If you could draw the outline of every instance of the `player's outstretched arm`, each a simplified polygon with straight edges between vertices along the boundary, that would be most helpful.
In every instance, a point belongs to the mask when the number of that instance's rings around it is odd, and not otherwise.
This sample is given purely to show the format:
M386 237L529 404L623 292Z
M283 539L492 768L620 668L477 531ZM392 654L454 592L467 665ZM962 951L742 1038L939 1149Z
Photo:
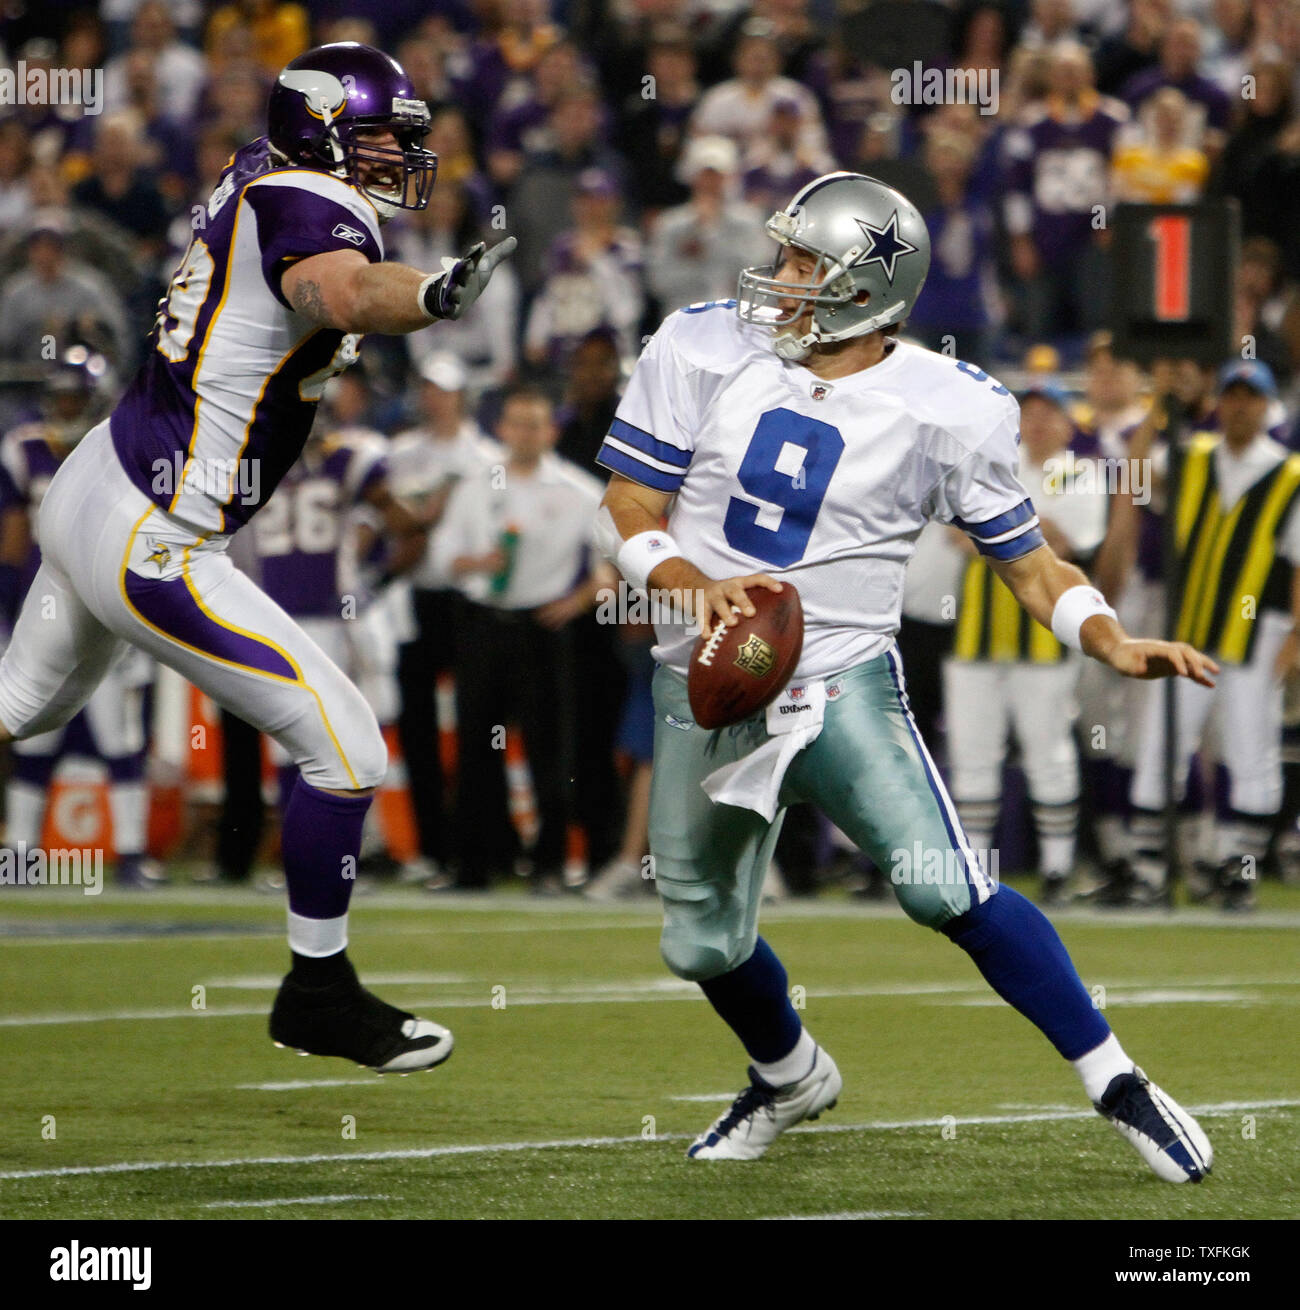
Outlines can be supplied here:
M1058 639L1128 676L1149 679L1175 675L1184 676L1203 686L1214 686L1211 675L1219 672L1217 664L1187 643L1129 637L1104 599L1079 568L1060 559L1048 546L1042 546L1017 559L989 562L1025 610L1037 621L1054 632Z
M338 250L311 256L289 266L281 278L281 291L293 309L322 326L354 333L402 334L416 331L439 319L459 319L481 294L496 266L516 249L515 237L507 237L488 251L482 242L445 272L432 275L399 263L372 263L358 250Z
M702 632L711 630L719 619L734 627L740 616L751 617L757 612L745 593L748 587L761 586L780 593L783 584L768 575L760 573L719 580L712 579L681 555L661 525L673 496L614 473L603 497L598 520L601 549L633 587L652 587L667 593L672 602L694 616Z

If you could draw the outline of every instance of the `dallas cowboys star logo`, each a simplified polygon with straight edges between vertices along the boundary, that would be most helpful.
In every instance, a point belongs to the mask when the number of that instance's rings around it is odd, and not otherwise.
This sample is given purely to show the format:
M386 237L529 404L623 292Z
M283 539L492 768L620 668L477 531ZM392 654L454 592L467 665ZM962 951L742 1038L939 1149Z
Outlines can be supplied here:
M899 236L897 210L895 210L886 224L878 228L861 219L854 219L870 243L866 253L853 262L855 267L874 261L880 262L891 286L894 278L897 259L908 253L916 253L919 249Z

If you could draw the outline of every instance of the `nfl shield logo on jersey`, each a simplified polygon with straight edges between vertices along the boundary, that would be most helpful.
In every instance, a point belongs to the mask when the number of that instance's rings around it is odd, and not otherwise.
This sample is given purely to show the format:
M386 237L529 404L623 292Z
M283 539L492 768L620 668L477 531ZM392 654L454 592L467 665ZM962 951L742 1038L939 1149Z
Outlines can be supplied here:
M819 401L824 400L832 391L831 387L823 383L812 383L810 390L812 399Z

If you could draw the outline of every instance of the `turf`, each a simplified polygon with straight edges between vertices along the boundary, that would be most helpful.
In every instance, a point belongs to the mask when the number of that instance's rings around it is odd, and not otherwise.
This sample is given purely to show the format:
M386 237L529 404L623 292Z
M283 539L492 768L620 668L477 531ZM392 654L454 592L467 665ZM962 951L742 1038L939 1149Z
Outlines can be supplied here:
M1226 921L1209 911L1115 919L1068 911L1056 922L1130 1053L1184 1105L1200 1107L1217 1153L1213 1178L1200 1187L1163 1185L1086 1105L1075 1077L1026 1022L992 998L962 952L896 914L831 900L772 909L764 930L785 961L811 1031L834 1053L846 1079L838 1108L749 1166L688 1164L683 1149L744 1083L744 1056L693 989L674 981L659 964L653 905L614 909L510 897L451 903L395 892L357 900L351 950L364 978L386 998L449 1022L458 1048L444 1068L407 1078L380 1078L338 1060L302 1059L269 1043L264 1021L284 959L279 905L251 894L186 892L85 898L73 889L6 892L0 900L0 1206L8 1217L739 1217L850 1214L959 1218L1280 1218L1300 1214L1300 1101L1295 1055L1300 890L1269 885L1254 919Z

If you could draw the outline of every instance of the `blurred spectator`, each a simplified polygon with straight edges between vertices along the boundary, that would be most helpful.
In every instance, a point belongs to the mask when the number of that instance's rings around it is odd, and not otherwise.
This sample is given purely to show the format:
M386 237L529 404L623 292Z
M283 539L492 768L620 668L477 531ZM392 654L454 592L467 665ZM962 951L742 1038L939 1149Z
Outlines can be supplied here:
M996 0L974 0L964 6L958 15L953 39L955 52L952 62L955 68L978 70L1000 70L1016 41L1006 6Z
M24 223L32 210L30 175L32 156L27 134L20 122L12 117L0 121L0 233L6 233Z
M1212 155L1221 149L1230 123L1230 101L1223 89L1197 71L1201 53L1201 28L1194 19L1179 19L1168 26L1160 41L1158 66L1134 74L1125 84L1120 95L1136 113L1140 111L1146 100L1163 87L1177 88L1198 108L1203 121L1205 148ZM1189 130L1197 131L1194 124Z
M1130 0L1128 7L1128 21L1122 35L1114 35L1102 41L1096 53L1096 84L1102 95L1118 95L1134 76L1157 65L1161 38L1170 20L1173 10L1173 0Z
M195 156L195 183L167 230L168 259L174 262L174 257L187 249L194 232L197 210L205 210L210 196L234 153L244 142L221 127L206 127L198 135Z
M1241 202L1243 231L1249 235L1260 231L1267 196L1261 192L1260 171L1291 117L1292 99L1289 88L1290 70L1280 60L1259 60L1251 68L1254 95L1244 98L1245 115L1237 124L1215 166L1212 186L1217 192L1235 197Z
M254 57L264 72L272 77L311 44L308 11L303 5L289 3L279 3L275 0L237 0L237 2L218 6L213 12L208 24L206 39L209 51L217 44L224 32L233 27L244 26L250 30Z
M644 309L641 236L635 229L619 224L621 198L615 179L601 169L588 169L578 176L572 204L574 227L555 238L546 262L546 278L530 309L524 340L525 357L532 366L566 367L569 355L579 339L601 326L615 331L623 354L637 354L638 333Z
M483 223L489 219L496 193L492 183L478 168L471 129L462 111L455 106L446 106L433 113L425 146L438 156L437 184L458 186L464 189L467 201L475 217Z
M731 137L741 150L742 159L747 159L765 135L773 107L779 101L792 101L797 107L801 125L798 142L809 158L827 158L828 146L819 105L810 91L799 83L781 74L781 54L775 41L762 26L755 30L748 26L736 46L734 61L735 76L704 93L690 122L693 135L721 135Z
M204 122L239 138L242 143L264 135L267 88L258 70L247 63L229 67L215 76L205 92Z
M743 179L743 192L746 200L766 214L781 206L801 187L834 168L834 162L829 155L809 155L801 143L802 123L799 105L791 99L779 99L773 105L766 135L749 156Z
M1019 46L1023 48L1036 48L1049 47L1059 40L1076 35L1076 19L1072 0L1032 0L1030 7L1030 19L1020 35Z
M497 268L479 302L479 311L458 322L435 322L422 332L408 334L403 340L412 361L418 367L433 353L449 353L457 357L467 370L467 388L474 403L488 389L506 384L516 368L519 321L519 287L512 261L507 261ZM412 215L391 237L392 256L419 269L440 269L444 258L455 259L485 236L475 221L464 187L438 178L427 209Z
M691 140L683 159L682 172L691 187L691 198L686 204L665 212L656 223L651 241L647 271L650 290L658 300L662 316L691 303L733 298L741 268L770 261L774 248L764 232L765 213L734 197L738 156L734 143L725 137L697 137ZM789 202L790 192L778 199L779 207Z
M584 170L597 167L615 179L620 193L626 193L624 165L618 155L604 144L601 133L603 107L593 88L581 86L566 90L555 105L548 122L551 145L535 154L529 153L520 177L508 196L509 225L520 246L511 263L526 291L535 291L544 275L544 261L556 238L568 227L576 180Z
M560 432L557 447L558 453L586 470L595 472L595 457L609 430L620 396L620 360L617 339L610 331L598 329L581 339L570 356L564 403L557 416Z
M1164 87L1148 99L1144 115L1147 120L1145 139L1118 147L1114 162L1113 192L1116 200L1150 204L1191 203L1200 198L1209 174L1209 162L1204 152L1188 140L1199 140L1192 109L1183 94L1172 87Z
M103 324L108 334L107 352L115 363L133 363L135 354L134 333L129 333L123 305L103 277L92 267L69 260L66 248L67 221L59 214L38 214L26 242L25 266L7 278L0 288L0 355L7 359L34 363L50 358L49 345L64 346L75 329L84 332L86 325Z
M1236 287L1235 336L1250 353L1245 356L1266 362L1283 386L1289 381L1292 365L1286 344L1280 333L1289 301L1283 286L1280 252L1275 243L1263 236L1245 240L1241 248Z
M508 395L496 430L508 453L504 462L460 482L451 495L434 554L465 596L457 626L458 886L485 887L494 874L512 869L517 846L507 815L502 726L515 721L521 727L533 784L539 829L531 854L536 891L559 891L565 863L568 821L573 809L575 683L570 623L594 606L597 588L612 584L613 574L594 542L595 516L602 490L601 482L553 453L558 433L549 399L539 390L524 387Z
M77 204L100 213L135 238L136 265L143 270L162 254L168 219L167 209L159 189L143 166L144 143L140 117L134 110L125 110L102 117L96 129L92 173L73 188L72 197Z
M530 75L544 53L561 39L561 30L549 20L547 0L475 0L474 11L480 25L479 34L471 43L457 77L461 102L475 121L488 123L512 77Z
M1275 146L1261 162L1257 176L1257 186L1251 214L1251 227L1274 241L1282 251L1283 266L1287 276L1293 280L1300 279L1300 119L1290 123L1278 137Z
M1112 334L1105 329L1090 336L1085 357L1084 403L1073 414L1076 423L1104 457L1121 458L1125 450L1124 436L1142 419L1147 407L1141 395L1142 379L1141 371L1133 361L1118 358L1114 355Z
M1253 0L1213 0L1212 11L1214 25L1209 34L1209 48L1200 65L1201 72L1220 87L1233 100L1242 95L1243 77L1250 71L1251 53L1255 35Z
M975 154L970 139L949 131L933 131L928 138L924 158L938 193L937 206L922 212L931 236L932 264L924 287L908 321L907 331L931 349L941 350L984 368L991 358L993 311L996 301L996 272L993 257L993 215L984 204L973 201L967 189Z
M1026 110L1004 141L1007 176L1004 215L1011 242L1012 263L1022 297L1022 328L1030 337L1039 338L1086 332L1101 326L1107 310L1107 265L1100 245L1106 233L1099 222L1108 196L1109 165L1118 129L1129 117L1123 105L1092 90L1092 64L1086 50L1074 42L1058 45L1051 58L1051 94L1046 104Z
M394 437L388 458L393 490L431 534L425 556L409 575L415 636L399 648L398 675L401 703L398 728L417 829L422 875L435 879L446 872L453 853L449 823L450 806L439 746L441 729L436 680L454 669L456 618L454 580L437 560L437 535L450 495L461 480L502 459L504 453L486 438L465 410L467 371L456 356L440 353L428 356L420 371L418 424Z
M573 43L561 40L540 54L530 78L516 78L507 87L496 106L487 134L486 153L488 172L496 185L506 189L515 182L523 167L527 153L537 153L549 147L548 124L552 110L566 89L583 85L587 77L581 57Z
M199 51L177 39L168 6L159 0L145 0L137 10L131 26L131 49L152 55L157 85L164 113L176 121L188 121L194 114L207 73L205 60ZM104 70L105 112L126 107L129 102L127 79L127 55L121 54L110 60Z
M640 210L652 212L683 202L689 193L676 174L691 114L700 93L696 75L696 58L691 46L680 37L656 42L649 48L646 69L653 81L633 92L624 103L616 142L628 162L633 196Z

